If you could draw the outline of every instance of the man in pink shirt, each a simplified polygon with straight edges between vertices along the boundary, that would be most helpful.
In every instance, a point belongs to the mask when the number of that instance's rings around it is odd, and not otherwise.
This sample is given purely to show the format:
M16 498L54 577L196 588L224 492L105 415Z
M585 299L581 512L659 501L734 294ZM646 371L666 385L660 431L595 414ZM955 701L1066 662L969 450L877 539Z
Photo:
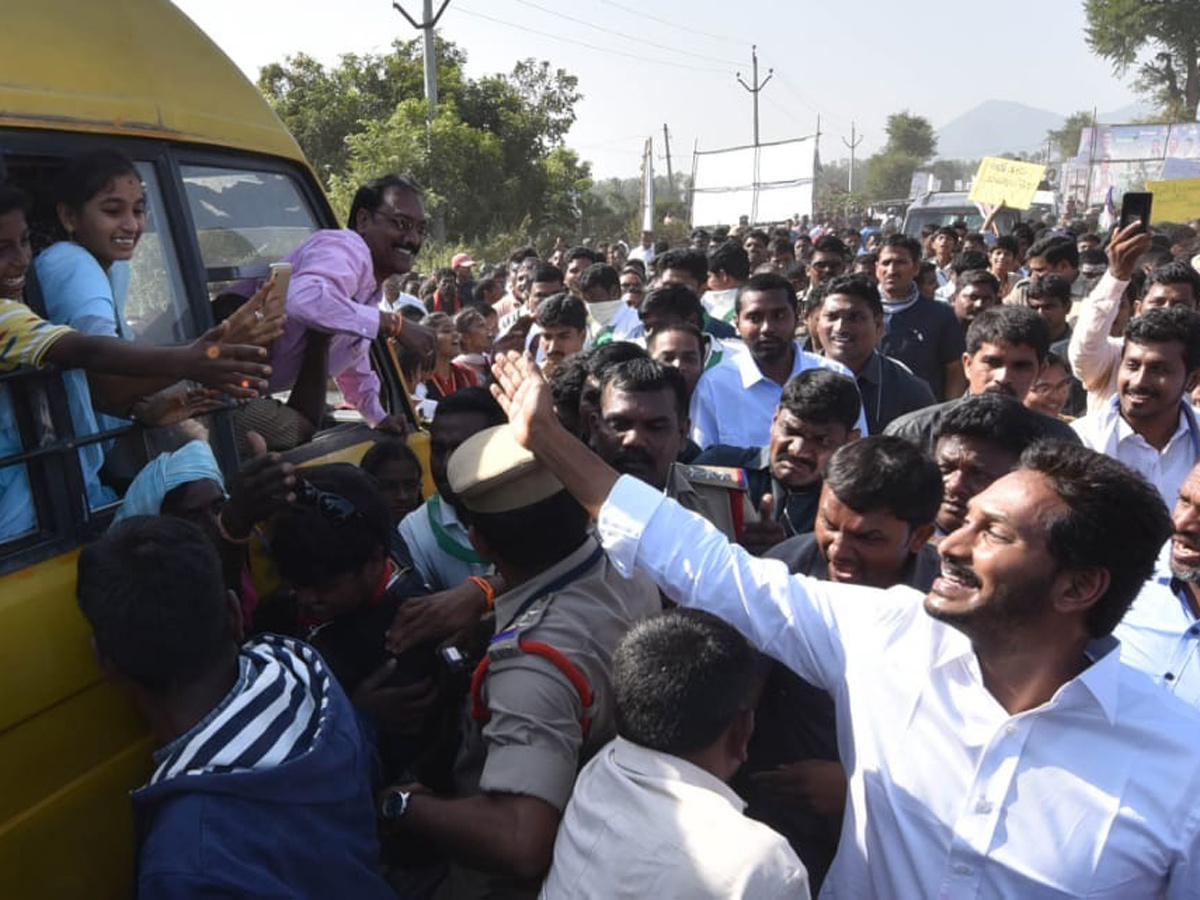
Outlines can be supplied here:
M264 434L271 449L288 449L310 438L323 413L326 376L333 376L345 397L374 429L398 433L406 431L403 412L388 413L380 403L380 380L371 367L369 349L375 337L392 337L418 352L429 355L434 347L432 332L378 307L383 283L390 275L408 273L427 233L421 187L407 177L389 174L363 184L354 197L346 228L317 231L284 259L292 265L284 331L271 348L270 392L292 390L286 406L273 401L259 401L239 412L239 432L254 430Z

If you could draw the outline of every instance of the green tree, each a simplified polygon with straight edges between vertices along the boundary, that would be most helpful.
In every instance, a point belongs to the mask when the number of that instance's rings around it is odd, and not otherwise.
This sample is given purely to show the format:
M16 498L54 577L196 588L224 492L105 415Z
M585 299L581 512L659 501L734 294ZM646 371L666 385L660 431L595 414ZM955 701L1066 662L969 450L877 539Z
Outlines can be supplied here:
M1163 114L1173 121L1195 121L1200 103L1200 10L1195 0L1085 0L1084 6L1087 19L1086 40L1091 51L1112 63L1116 75L1123 76L1134 71L1134 88L1155 103Z
M885 150L869 158L866 173L864 192L871 201L878 201L903 198L908 197L913 174L921 164L922 160L915 156L901 152Z
M1081 134L1083 129L1092 125L1093 116L1091 112L1080 110L1070 115L1059 129L1048 130L1047 139L1061 159L1073 158L1078 153Z
M889 116L885 128L888 140L883 152L902 155L914 158L920 163L935 156L937 140L934 131L928 120L920 116L913 115L906 110Z

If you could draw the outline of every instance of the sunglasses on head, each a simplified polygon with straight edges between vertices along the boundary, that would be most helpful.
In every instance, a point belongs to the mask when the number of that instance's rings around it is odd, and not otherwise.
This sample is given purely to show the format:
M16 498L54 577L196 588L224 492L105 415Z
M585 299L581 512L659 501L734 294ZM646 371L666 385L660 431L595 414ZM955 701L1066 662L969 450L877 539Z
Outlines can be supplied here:
M362 517L360 510L349 500L339 494L323 491L304 480L298 480L295 489L297 503L317 510L321 516L336 524L342 524L357 516Z

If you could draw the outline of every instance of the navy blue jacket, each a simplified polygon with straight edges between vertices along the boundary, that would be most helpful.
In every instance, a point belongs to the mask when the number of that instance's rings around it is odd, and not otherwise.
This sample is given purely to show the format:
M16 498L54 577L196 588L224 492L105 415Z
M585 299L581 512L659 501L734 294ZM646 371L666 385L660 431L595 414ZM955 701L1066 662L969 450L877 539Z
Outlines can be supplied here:
M356 898L360 900L395 900L396 896L377 872L378 848L369 773L370 756L349 701L313 648L291 639L268 634L245 644L239 657L240 678L228 697L191 731L155 755L157 767L149 783L131 795L138 837L138 900L174 900L178 898Z

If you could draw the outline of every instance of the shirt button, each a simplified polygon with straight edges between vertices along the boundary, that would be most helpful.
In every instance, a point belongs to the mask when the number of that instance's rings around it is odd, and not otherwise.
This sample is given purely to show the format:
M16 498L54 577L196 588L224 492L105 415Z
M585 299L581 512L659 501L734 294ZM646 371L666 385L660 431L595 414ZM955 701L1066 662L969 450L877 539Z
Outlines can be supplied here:
M956 864L953 868L953 872L957 875L964 876L968 876L972 874L972 870L970 866L963 864Z
M1017 730L1017 726L1014 724L1009 724L1005 726L1004 732L1006 736L1011 736L1015 734Z
M987 815L993 810L993 804L985 799L979 799L975 806L975 812L982 815Z

